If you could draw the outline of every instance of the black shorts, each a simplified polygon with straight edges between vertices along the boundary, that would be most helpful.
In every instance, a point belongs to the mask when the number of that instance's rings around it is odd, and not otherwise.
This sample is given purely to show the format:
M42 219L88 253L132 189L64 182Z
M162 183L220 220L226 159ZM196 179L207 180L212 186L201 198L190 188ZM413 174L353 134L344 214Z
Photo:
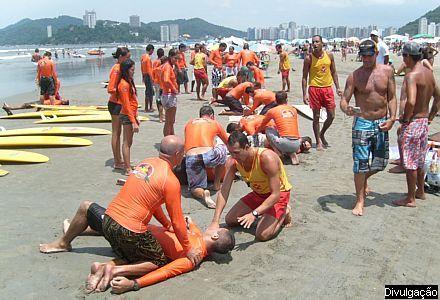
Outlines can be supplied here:
M154 96L154 91L153 84L151 78L148 74L145 74L143 77L144 82L145 86L145 97L149 98Z
M243 109L242 105L240 101L236 99L231 96L226 95L223 101L222 102L229 107L230 110L234 112L238 112L243 113Z
M179 70L177 74L177 82L179 85L184 84L189 82L187 81L189 81L187 72L184 68L183 70Z
M111 116L112 115L119 115L122 107L121 105L111 101L109 101L108 104L108 110Z
M131 125L132 123L129 118L128 115L122 114L119 115L119 116L121 124L124 125Z
M103 234L102 227L104 217L106 209L95 203L92 203L89 207L87 211L87 222L90 227L91 228L101 234Z
M55 95L55 83L53 77L41 77L39 81L40 89L40 95L44 95L53 96Z
M260 113L260 115L264 115L272 108L276 107L278 105L276 101L273 102L268 104L269 105L264 106Z

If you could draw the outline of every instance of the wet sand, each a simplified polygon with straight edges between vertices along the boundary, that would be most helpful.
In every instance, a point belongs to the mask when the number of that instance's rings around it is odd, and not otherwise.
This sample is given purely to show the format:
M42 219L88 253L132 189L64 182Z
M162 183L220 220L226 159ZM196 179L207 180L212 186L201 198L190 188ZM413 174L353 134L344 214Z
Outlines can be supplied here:
M391 201L403 197L406 190L405 176L382 172L372 177L370 184L373 191L368 197L364 217L355 217L350 214L355 200L351 156L351 118L344 116L338 107L336 117L327 138L332 147L321 153L314 150L302 156L300 166L285 166L293 187L292 200L294 227L281 231L277 238L264 243L256 243L249 231L235 230L237 248L227 257L220 255L206 261L196 271L141 290L123 295L122 299L169 299L179 297L183 299L242 299L255 298L278 299L383 299L385 284L424 284L437 283L440 276L440 254L439 217L440 202L437 196L429 195L425 201L418 200L416 209L394 207ZM106 298L111 296L109 292L87 296L84 291L84 283L92 261L108 261L114 255L103 237L79 237L73 243L73 252L45 255L38 252L39 243L52 241L61 234L63 220L73 216L82 200L93 200L106 207L120 188L114 184L121 174L113 171L109 136L87 137L95 143L91 147L30 150L50 156L49 163L34 165L7 165L1 167L10 171L9 175L0 179L0 229L2 236L0 243L0 281L1 299L15 299ZM157 122L157 115L153 113L149 122L144 122L134 140L132 151L132 162L138 162L157 153L155 147L162 137L162 124ZM62 88L64 96L72 100L72 104L106 104L107 92L97 83ZM183 186L182 206L185 213L190 215L203 229L209 224L214 212L190 197ZM202 103L195 100L195 95L179 95L176 133L183 136L183 127L189 118L196 116ZM302 60L292 59L296 71L291 73L292 91L289 96L289 104L300 104L301 88ZM348 74L360 65L350 54L347 62L342 62L336 54L336 63L342 89ZM266 80L267 89L277 90L281 88L280 77L276 73L277 61L272 61ZM233 185L226 211L249 190L242 181ZM0 120L0 125L9 128L33 127L32 120ZM300 117L300 130L302 135L312 135L311 121ZM27 101L36 97L34 92L5 99ZM396 145L396 123L390 134L391 145ZM430 127L430 133L440 131L438 118ZM80 124L85 126L111 129L109 124ZM403 77L397 77L399 97ZM227 125L227 117L217 117L223 125ZM402 59L393 57L397 69ZM435 73L439 79L440 69L437 63ZM139 91L141 103L143 91ZM224 108L218 107L216 113Z

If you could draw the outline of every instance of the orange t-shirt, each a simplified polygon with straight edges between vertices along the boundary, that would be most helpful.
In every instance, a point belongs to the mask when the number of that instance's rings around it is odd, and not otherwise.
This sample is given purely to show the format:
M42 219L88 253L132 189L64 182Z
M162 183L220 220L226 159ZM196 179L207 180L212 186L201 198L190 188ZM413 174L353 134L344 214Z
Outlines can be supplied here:
M148 225L148 229L161 245L164 252L167 257L172 262L147 274L136 280L140 287L146 287L193 270L195 267L189 259L187 258L185 253L175 234L168 231L163 227L160 227L152 225ZM190 224L188 236L191 247L201 251L201 256L203 260L208 255L202 232L200 230L195 224Z
M110 96L109 98L109 102L112 102L120 104L120 102L118 98L117 91L120 79L120 64L116 63L112 68L110 72L108 85L107 86L107 92L108 92Z
M238 64L238 54L236 53L232 53L234 54L226 53L224 57L224 61L226 65L226 66L231 68L237 66Z
M46 57L43 57L45 58L39 60L37 66L38 78L40 79L43 77L53 77L56 83L57 78L57 74L55 69L55 65L53 61Z
M164 64L163 65L161 72L161 81L163 92L163 93L172 94L177 94L178 87L177 85L176 76L174 72L173 66L168 62Z
M183 52L179 52L178 55L177 66L179 69L180 70L187 68L187 65L185 57L185 53Z
M268 90L262 89L256 89L255 92L253 99L253 105L250 112L254 112L261 104L267 105L271 103L276 101L276 97L274 92Z
M195 118L188 121L185 127L185 151L198 147L214 147L215 137L219 136L222 141L227 145L228 136L226 132L218 121L207 118Z
M276 128L279 133L281 137L291 137L298 138L300 137L298 125L298 115L297 111L293 106L287 105L279 105L271 109L267 112L262 124L261 125L261 129L265 127L265 126L270 120L274 120Z
M257 131L257 130L261 125L265 117L266 116L260 115L252 115L250 116L244 117L240 119L239 123L244 131L249 135L253 135L258 132ZM271 120L270 122L266 124L262 130L263 132L265 128L270 127L275 127L275 123Z
M159 84L160 80L161 72L161 61L160 59L156 59L152 64L152 81L157 84Z
M254 78L256 82L258 82L263 86L265 82L264 74L262 70L255 66L254 66L250 69L252 70L254 74Z
M222 55L220 51L220 49L218 49L214 51L211 51L209 58L210 62L212 63L214 67L220 69L222 68L223 60Z
M141 58L141 72L143 76L147 74L151 77L152 77L152 64L151 60L150 55L146 53L147 54L143 54Z
M246 105L250 104L249 103L249 95L245 93L246 88L249 87L253 86L254 85L250 82L243 82L235 87L230 91L227 94L238 100L240 100L243 96L243 100Z
M165 204L169 216L175 233L185 253L191 248L184 218L181 206L181 189L180 184L173 171L169 163L159 157L144 159L133 171L120 191L108 206L105 214L109 216L119 224L125 228L136 233L142 233L148 230L147 226L154 215L164 227L168 227L171 223L166 219L160 205Z
M241 65L244 66L246 66L247 62L252 61L257 67L259 64L259 59L255 53L255 52L246 49L241 51L238 56L238 61L241 61Z
M133 123L137 123L137 121L136 116L137 118L138 100L134 88L132 88L128 82L123 79L122 78L118 86L118 91L119 99L121 103L122 107L120 113L128 116L131 122Z

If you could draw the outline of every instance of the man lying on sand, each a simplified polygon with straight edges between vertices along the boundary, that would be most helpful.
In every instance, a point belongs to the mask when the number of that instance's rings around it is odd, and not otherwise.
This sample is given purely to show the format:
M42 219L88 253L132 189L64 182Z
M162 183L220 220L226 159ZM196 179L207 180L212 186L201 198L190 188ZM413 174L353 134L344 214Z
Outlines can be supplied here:
M242 198L230 209L225 218L226 224L231 227L242 226L249 229L256 220L257 224L255 236L260 241L266 241L274 237L279 231L282 225L288 226L291 222L291 213L289 205L291 184L289 182L285 171L281 161L277 154L271 150L263 148L254 148L249 146L247 138L243 133L236 131L229 136L228 143L228 148L231 155L226 164L226 172L221 189L217 197L216 208L210 229L218 229L220 218L229 197L230 190L237 171L239 172L243 179L251 188L253 191Z
M393 69L389 66L375 63L378 52L376 44L372 40L368 40L361 43L359 47L363 65L352 73L347 78L345 90L340 103L341 110L349 116L355 116L353 124L352 134L353 154L354 164L353 169L357 200L355 206L352 211L353 215L362 216L364 211L364 204L365 198L369 191L367 181L374 174L385 169L388 162L389 152L389 141L388 132L392 127L396 118L397 102L395 94L396 88ZM354 93L356 107L350 106L349 102ZM387 110L389 113L389 119L387 119ZM371 163L369 158L372 157Z
M193 270L195 266L187 257L175 233L164 227L149 224L147 228L160 244L158 251L162 252L169 262L161 267L149 262L129 264L125 261L116 259L106 263L92 263L91 272L87 278L87 292L103 292L111 285L113 292L118 294L142 288L168 279ZM71 251L71 243L77 236L85 234L103 235L103 222L106 210L97 204L87 201L83 201L72 221L65 220L63 224L64 234L59 240L52 243L40 245L40 251L47 254L49 250L57 249ZM214 253L226 254L234 248L235 244L234 236L227 229L207 230L203 233L189 217L185 217L186 226L191 246L201 252L202 260ZM138 244L139 248L134 250L140 250L146 245ZM134 277L138 279L131 280L125 277ZM136 269L139 265L143 267Z

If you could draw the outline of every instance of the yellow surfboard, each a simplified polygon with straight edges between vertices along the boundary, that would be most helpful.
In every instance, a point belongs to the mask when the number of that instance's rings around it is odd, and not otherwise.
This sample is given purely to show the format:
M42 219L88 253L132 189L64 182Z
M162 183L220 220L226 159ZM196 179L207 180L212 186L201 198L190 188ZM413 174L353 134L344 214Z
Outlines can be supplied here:
M10 148L33 147L61 147L84 146L88 146L93 144L92 141L86 139L74 137L52 136L13 136L11 137L0 137L0 148Z
M0 127L0 137L13 136L18 136L41 135L59 135L63 136L84 135L107 135L112 133L106 129L83 127L41 127L27 128L8 130L2 130L1 131L2 127Z
M9 172L5 170L0 169L0 177L3 177L7 175L8 173L9 175Z
M48 118L34 122L36 124L42 124L63 123L83 123L104 122L111 122L111 118L110 114L106 113L108 114L91 115L73 116L64 117ZM140 116L139 119L141 121L147 121L150 119L148 117Z
M64 105L47 105L37 104L33 104L32 107L47 110L106 110L108 109L107 106L96 106L92 105L88 106L84 106Z
M25 151L9 150L0 149L0 161L3 162L24 163L43 163L49 161L49 159L47 156L37 153Z
M4 116L0 117L0 119L22 119L41 118L41 116L57 116L61 117L68 116L93 115L98 114L104 114L109 113L107 111L93 110L52 110L54 111L49 110L45 111L21 113L12 115Z

